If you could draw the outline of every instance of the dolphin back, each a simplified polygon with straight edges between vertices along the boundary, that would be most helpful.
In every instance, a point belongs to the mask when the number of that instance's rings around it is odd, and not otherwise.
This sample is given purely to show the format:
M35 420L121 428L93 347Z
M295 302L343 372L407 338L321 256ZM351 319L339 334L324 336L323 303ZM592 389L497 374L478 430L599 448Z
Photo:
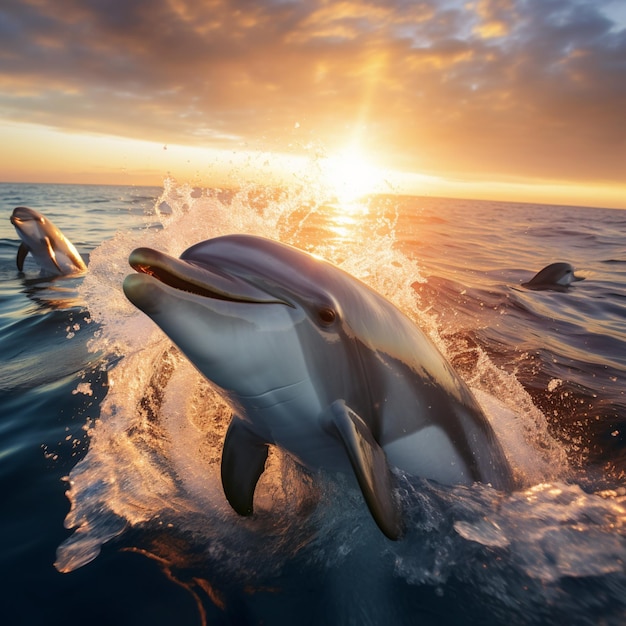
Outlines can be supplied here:
M363 364L372 403L379 409L368 420L391 464L411 474L433 479L444 484L468 484L479 482L492 484L496 489L509 490L515 486L511 469L498 439L490 423L469 388L443 355L418 326L394 308L387 312L393 322L380 343L374 342L370 332L368 345L359 344L360 360Z
M533 290L548 290L565 291L573 281L584 281L584 277L576 275L571 264L563 262L556 262L545 267L541 270L529 281L522 283L523 287Z

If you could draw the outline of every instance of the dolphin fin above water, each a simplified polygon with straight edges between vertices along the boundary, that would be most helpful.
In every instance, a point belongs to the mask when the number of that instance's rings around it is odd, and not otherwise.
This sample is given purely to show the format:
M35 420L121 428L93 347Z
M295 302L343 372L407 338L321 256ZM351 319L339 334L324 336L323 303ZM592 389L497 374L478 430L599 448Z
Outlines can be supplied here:
M63 274L64 272L56 258L56 253L51 240L49 237L45 237L43 241L47 250L49 258L53 264L60 274Z
M240 418L233 416L225 437L222 454L221 473L222 483L225 495L232 508L240 515L247 516L253 514L253 498L256 485L265 468L265 464L268 456L268 443L252 432Z
M341 400L336 400L321 417L326 429L340 439L344 446L367 505L373 517L385 535L394 540L398 539L402 532L401 512L399 504L394 494L391 474L384 451L376 441L364 421ZM240 418L234 417L228 429L223 446L221 469L222 484L226 498L236 512L244 517L253 514L253 498L257 482L264 470L268 454L268 443L253 433Z
M26 257L30 251L24 242L21 242L17 253L16 262L17 268L20 272L23 271L24 262Z
M387 537L393 540L399 539L403 531L400 505L394 493L392 477L385 453L364 421L341 400L337 400L330 406L330 419L344 446L367 505L378 526Z

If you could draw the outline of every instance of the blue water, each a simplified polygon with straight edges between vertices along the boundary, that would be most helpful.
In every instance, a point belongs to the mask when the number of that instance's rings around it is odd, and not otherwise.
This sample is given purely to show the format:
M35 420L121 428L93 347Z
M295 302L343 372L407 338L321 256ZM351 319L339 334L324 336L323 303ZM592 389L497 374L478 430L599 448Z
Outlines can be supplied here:
M168 181L163 188L1 184L0 191L0 391L0 543L2 624L473 624L626 624L626 258L626 211L411 197L380 197L357 205L332 205L304 192L194 190ZM522 487L513 494L501 494L486 486L446 488L405 476L398 476L409 528L402 542L388 542L373 524L359 494L335 476L308 476L275 451L258 488L255 517L239 519L225 503L219 482L220 443L229 416L222 402L152 323L125 301L120 288L131 249L145 244L176 255L196 241L229 232L266 234L322 255L376 287L425 329L475 392L501 440ZM90 263L85 277L46 278L30 260L21 275L14 266L19 240L7 217L18 204L35 208L54 221ZM554 260L571 262L585 278L564 293L526 291L519 285Z

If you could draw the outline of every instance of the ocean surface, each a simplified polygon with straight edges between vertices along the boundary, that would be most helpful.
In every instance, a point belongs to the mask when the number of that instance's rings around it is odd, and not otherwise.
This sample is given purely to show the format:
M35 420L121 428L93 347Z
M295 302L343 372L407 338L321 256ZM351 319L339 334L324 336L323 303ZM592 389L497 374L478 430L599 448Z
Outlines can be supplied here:
M352 203L329 202L318 190L197 190L166 179L163 188L0 184L0 593L2 626L296 624L307 625L626 624L626 211L418 197L379 196ZM397 477L408 530L400 542L386 540L372 521L359 493L337 475L308 476L280 451L273 451L257 490L253 518L239 518L225 502L219 478L220 445L230 415L223 402L150 320L126 301L121 290L130 251L143 244L176 255L198 241L233 232L260 234L292 244L330 260L374 287L422 327L470 386L495 429L521 487L508 495L484 485L446 487L413 477ZM85 276L46 278L29 257L21 274L14 263L20 240L8 219L14 206L33 207L55 222L89 263ZM529 291L520 286L548 263L568 261L584 279L564 291Z

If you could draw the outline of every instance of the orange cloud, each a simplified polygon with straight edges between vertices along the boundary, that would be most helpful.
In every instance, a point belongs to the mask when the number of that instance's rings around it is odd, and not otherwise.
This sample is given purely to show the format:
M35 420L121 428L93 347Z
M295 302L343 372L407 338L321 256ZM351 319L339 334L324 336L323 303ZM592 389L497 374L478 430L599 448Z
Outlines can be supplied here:
M226 0L199 3L186 0L137 0L131 3L85 3L80 0L5 0L0 16L0 119L10 123L40 124L72 132L91 132L170 144L238 150L242 148L306 153L312 145L335 149L358 137L362 146L391 168L454 179L531 180L624 184L626 86L623 67L626 60L626 30L603 10L604 4L570 0L479 0L467 4L458 0L405 2L401 0L314 0L310 2Z

